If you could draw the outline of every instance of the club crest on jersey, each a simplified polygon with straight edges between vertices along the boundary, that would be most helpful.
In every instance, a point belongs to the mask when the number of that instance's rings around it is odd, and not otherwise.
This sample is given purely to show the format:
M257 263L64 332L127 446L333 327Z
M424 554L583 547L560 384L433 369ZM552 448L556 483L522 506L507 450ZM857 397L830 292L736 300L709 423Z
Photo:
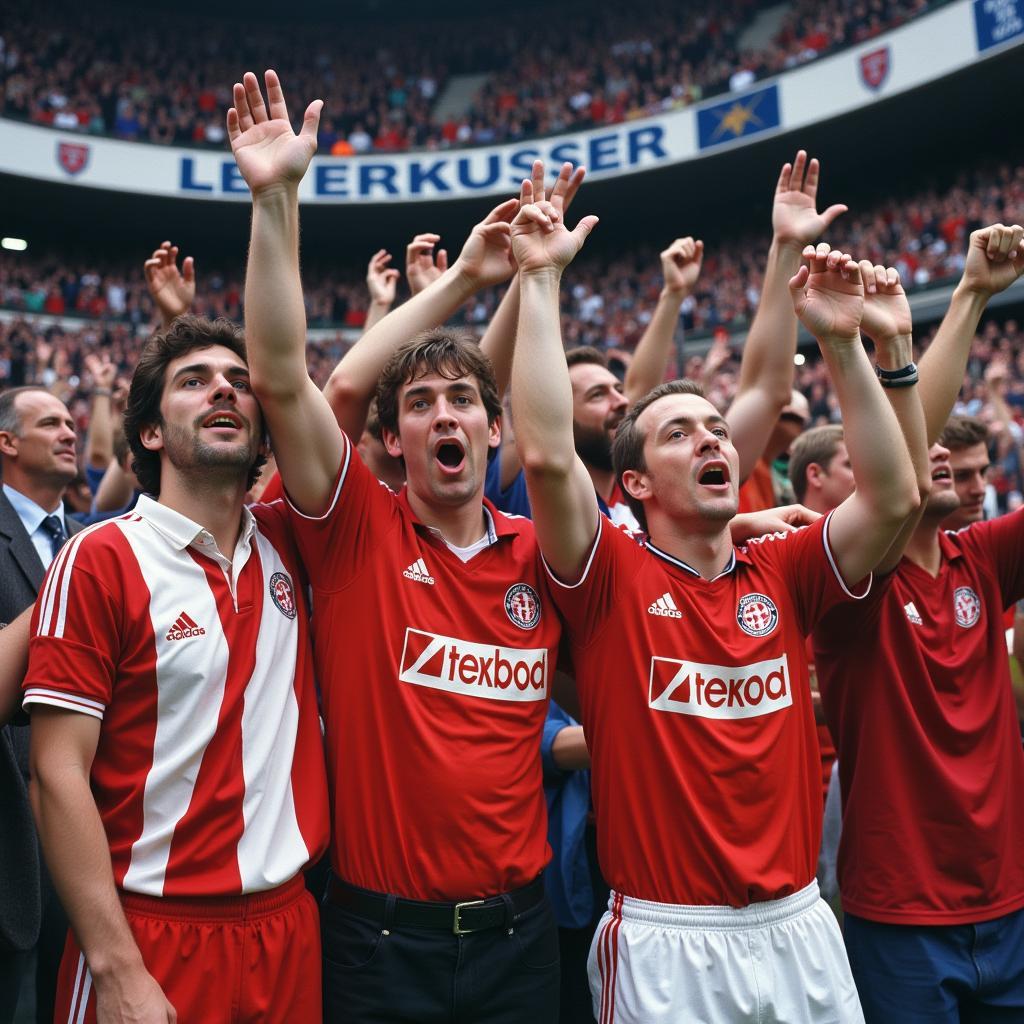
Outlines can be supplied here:
M954 611L957 624L964 628L969 628L975 624L980 617L981 609L980 599L973 589L968 587L958 587L954 593Z
M773 631L778 621L778 612L775 604L769 597L760 593L751 593L742 597L739 602L737 612L737 621L742 630L750 636L759 637L765 636Z
M270 594L275 604L282 613L291 620L295 618L297 609L291 580L285 573L275 572L271 577L269 583Z
M541 605L539 595L533 587L525 583L521 583L511 586L505 596L504 602L507 614L511 622L523 630L534 628L538 624L541 613Z

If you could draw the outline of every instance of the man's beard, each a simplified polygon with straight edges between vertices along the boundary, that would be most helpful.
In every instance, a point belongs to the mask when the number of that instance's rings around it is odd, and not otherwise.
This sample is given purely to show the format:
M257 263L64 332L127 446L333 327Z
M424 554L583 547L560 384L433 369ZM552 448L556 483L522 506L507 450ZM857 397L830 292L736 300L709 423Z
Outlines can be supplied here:
M209 445L200 438L198 434L176 425L165 423L163 432L164 448L171 465L185 474L198 470L202 471L219 470L230 475L246 476L260 454L251 437L245 445L226 447Z
M960 501L955 491L932 492L927 498L923 515L929 519L944 519L960 508Z
M610 434L608 426L598 429L582 425L577 421L573 420L574 443L576 452L585 465L604 471L611 471L613 467L612 460L612 447Z

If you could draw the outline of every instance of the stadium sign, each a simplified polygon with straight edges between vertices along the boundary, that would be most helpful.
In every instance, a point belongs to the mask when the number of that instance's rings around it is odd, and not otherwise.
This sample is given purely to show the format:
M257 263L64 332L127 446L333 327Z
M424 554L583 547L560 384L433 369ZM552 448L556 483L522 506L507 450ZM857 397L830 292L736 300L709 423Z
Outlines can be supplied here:
M1024 0L956 0L866 43L789 71L739 93L617 125L521 143L456 150L345 157L317 156L301 185L300 198L306 204L386 203L502 197L516 191L537 157L552 168L566 161L585 164L591 177L600 180L678 164L828 120L942 78L1010 48L1024 45ZM248 191L229 153L157 146L69 133L0 119L0 172L79 186L195 200L248 201Z

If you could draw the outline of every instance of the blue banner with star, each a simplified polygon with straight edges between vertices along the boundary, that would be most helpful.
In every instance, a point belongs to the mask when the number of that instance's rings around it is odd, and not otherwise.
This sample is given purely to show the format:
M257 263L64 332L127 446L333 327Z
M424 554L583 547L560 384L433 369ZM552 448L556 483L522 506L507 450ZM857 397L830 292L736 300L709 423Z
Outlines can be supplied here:
M732 96L721 102L705 106L697 111L698 144L701 151L739 139L748 137L780 127L780 119L778 85L773 83L767 87L738 96Z

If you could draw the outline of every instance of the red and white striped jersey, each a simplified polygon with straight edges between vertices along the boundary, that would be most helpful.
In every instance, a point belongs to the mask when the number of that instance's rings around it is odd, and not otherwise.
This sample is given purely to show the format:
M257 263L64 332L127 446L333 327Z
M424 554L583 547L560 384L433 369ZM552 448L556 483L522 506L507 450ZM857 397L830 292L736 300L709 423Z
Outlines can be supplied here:
M221 554L209 532L165 506L142 496L134 512L83 531L66 544L50 568L34 611L24 705L46 704L102 719L90 782L110 846L115 883L127 891L156 896L221 896L267 890L289 879L324 850L328 835L327 793L301 565L292 544L282 502L243 512L243 529L231 561Z

